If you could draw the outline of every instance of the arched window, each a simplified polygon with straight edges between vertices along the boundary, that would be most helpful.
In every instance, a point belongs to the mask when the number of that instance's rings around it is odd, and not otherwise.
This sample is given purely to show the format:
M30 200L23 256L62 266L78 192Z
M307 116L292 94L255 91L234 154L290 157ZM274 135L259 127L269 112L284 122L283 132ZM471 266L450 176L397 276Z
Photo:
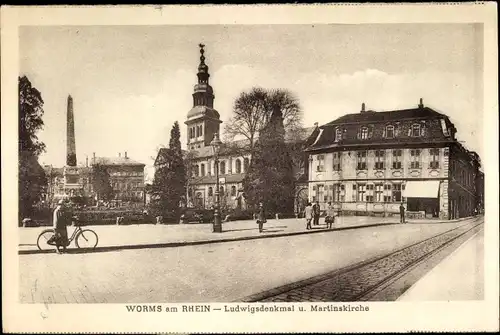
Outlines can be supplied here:
M392 125L388 125L387 127L386 125L385 137L388 138L394 138L395 135L394 130L394 126Z
M240 159L236 159L235 164L236 173L241 173L241 163Z
M205 165L203 164L200 165L200 171L201 169L200 173L202 177L203 176L205 175Z
M214 188L210 187L208 189L208 196L213 196L213 189Z
M249 158L244 158L244 168L245 172L248 172L249 164Z
M220 195L224 195L224 187L222 186L221 185L219 191L220 189L219 194Z
M410 136L414 137L418 137L422 134L420 134L421 130L420 124L413 124L410 130Z
M231 196L236 196L236 186L232 186L231 189Z
M226 172L226 166L225 161L221 161L220 164L220 174L225 174Z
M197 177L199 173L199 169L198 165L194 165L196 166L193 166L193 176L196 176Z

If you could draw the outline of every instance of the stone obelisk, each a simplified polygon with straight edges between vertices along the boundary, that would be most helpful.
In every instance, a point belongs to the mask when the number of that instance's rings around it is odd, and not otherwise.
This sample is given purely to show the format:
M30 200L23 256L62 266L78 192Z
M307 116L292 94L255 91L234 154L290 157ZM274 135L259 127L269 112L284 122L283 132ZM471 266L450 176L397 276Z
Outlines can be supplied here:
M75 135L74 123L73 104L73 100L70 94L67 100L67 155L66 166L77 166L76 154Z

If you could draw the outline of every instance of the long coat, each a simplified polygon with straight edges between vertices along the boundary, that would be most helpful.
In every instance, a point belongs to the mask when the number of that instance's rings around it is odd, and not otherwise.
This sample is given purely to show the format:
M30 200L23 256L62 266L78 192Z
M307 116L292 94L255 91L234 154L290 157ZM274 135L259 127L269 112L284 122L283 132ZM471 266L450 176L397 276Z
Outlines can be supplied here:
M311 206L307 206L305 209L305 216L306 220L311 220L313 217L313 207Z
M259 210L257 218L260 222L266 222L266 218L265 211L263 207L262 207L260 208L259 209Z

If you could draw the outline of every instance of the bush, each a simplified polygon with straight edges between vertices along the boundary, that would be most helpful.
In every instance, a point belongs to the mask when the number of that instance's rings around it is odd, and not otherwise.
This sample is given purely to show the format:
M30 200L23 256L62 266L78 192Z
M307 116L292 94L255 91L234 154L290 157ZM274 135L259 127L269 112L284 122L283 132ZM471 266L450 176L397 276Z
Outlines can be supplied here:
M250 220L253 219L253 211L247 210L235 209L225 213L224 217L229 214L229 218L228 221L246 220Z

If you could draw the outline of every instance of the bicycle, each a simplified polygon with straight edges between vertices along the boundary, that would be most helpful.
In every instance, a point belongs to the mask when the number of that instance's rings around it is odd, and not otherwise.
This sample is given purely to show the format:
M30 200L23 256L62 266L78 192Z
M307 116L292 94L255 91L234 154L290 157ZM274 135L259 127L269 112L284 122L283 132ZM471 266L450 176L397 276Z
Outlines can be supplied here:
M97 246L98 242L98 236L93 230L89 229L82 229L80 225L76 225L76 226L70 238L68 238L67 246L69 246L74 239L77 248L82 249L93 249ZM39 235L37 239L37 245L39 250L48 250L52 249L57 246L54 241L55 229L44 229Z

